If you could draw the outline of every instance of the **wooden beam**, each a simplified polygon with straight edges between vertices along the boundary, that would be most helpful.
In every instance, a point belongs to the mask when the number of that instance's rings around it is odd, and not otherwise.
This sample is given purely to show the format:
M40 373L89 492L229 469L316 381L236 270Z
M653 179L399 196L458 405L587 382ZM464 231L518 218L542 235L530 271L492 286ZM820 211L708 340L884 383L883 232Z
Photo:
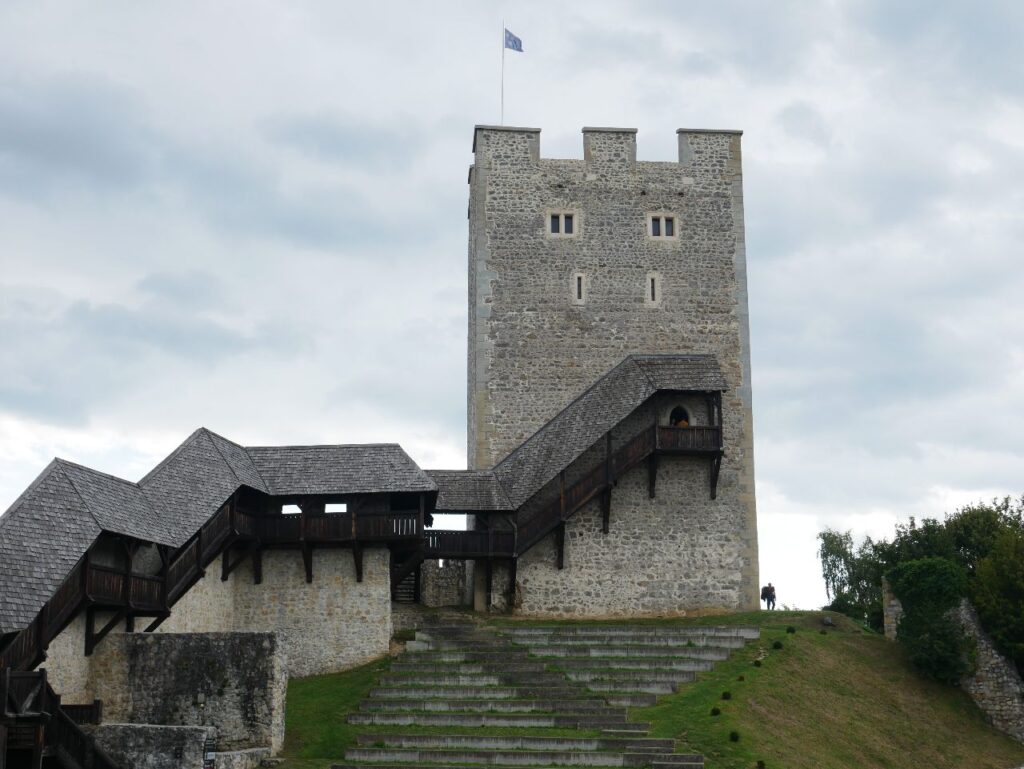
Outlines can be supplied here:
M0 723L0 769L6 769L7 760L6 759L7 752L6 748L7 744L7 737L8 729L4 724Z
M658 469L658 456L656 453L652 453L648 458L648 493L650 499L654 499L656 495L656 488Z
M560 520L564 521L566 517L566 499L565 476L565 472L564 470L559 473L560 497Z
M602 494L601 499L602 521L602 533L608 534L610 530L610 516L611 498L612 492L610 486Z
M710 496L711 500L715 500L717 497L717 487L719 478L722 459L722 454L718 453L712 460L710 471Z
M262 584L262 549L258 544L253 546L253 552L252 556L253 560L253 580L256 585Z
M556 562L556 566L558 570L564 569L564 555L565 533L565 525L564 522L555 527Z
M143 633L153 633L170 615L169 609L157 617L144 629Z
M42 769L42 764L44 755L45 739L45 725L40 723L35 726L35 730L32 754L30 766L34 769Z
M485 561L486 590L485 595L486 607L488 611L492 603L493 577L493 563L491 558L487 558Z
M303 542L302 551L302 555L305 571L305 579L307 583L312 583L313 579L313 548Z
M87 610L86 625L85 656L90 656L96 647L113 629L127 615L127 609L121 609L114 613L113 617L98 631L95 630L95 608L91 607Z
M363 579L363 547L357 544L353 548L353 557L355 566L356 578L357 583L362 583Z
M507 592L507 606L510 608L514 608L515 597L517 577L517 559L513 558L510 562L509 569L509 580Z
M125 629L126 633L135 633L135 615L129 612L125 618Z

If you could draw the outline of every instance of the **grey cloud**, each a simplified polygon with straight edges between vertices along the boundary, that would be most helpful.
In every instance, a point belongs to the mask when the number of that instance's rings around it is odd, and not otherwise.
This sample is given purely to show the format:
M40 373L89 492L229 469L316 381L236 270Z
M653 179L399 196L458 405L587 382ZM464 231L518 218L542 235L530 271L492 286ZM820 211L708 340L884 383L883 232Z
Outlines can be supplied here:
M277 118L267 123L265 133L272 141L294 148L315 158L345 165L349 168L394 170L407 167L412 159L423 148L423 132L418 130L397 131L388 126L363 124L351 119L341 119L326 115L309 115Z
M788 133L796 138L805 140L820 146L827 146L830 141L830 132L822 115L814 106L806 102L794 102L783 109L778 116L779 122Z

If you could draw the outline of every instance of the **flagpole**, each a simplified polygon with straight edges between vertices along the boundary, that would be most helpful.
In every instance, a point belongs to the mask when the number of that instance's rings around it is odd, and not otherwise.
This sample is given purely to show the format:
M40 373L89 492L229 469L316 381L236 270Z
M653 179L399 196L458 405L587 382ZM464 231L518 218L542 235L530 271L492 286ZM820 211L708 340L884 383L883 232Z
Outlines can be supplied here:
M504 72L505 56L505 34L504 19L502 19L502 30L501 41L502 49L501 65L500 116L500 125L504 124Z

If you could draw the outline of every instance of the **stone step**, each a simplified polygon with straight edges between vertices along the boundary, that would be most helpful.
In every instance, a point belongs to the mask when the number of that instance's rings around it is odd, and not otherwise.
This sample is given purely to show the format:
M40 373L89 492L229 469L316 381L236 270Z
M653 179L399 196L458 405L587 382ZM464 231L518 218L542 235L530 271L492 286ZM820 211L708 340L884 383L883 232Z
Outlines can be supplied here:
M552 657L548 664L554 669L562 671L585 670L651 671L709 671L713 669L717 660L711 659L693 659L686 657L667 658L661 657L647 657L640 659L632 659L628 657L584 656L582 657Z
M566 676L560 673L522 674L501 675L497 674L424 674L409 673L405 674L385 674L380 676L379 681L384 686L475 686L479 687L509 685L548 686L566 685Z
M584 684L590 692L623 694L628 693L643 693L659 695L677 693L678 685L670 682L616 681L592 681Z
M369 694L370 698L393 699L521 699L547 698L552 700L577 698L583 693L580 688L562 687L535 687L491 686L487 687L459 686L444 687L440 686L398 686L396 687L378 687L371 689Z
M463 765L520 767L525 766L547 767L568 766L624 767L651 767L656 763L662 768L688 769L692 766L702 766L692 761L696 757L679 754L643 753L620 753L605 751L488 750L457 749L443 750L388 748L349 748L345 754L345 762L365 762L378 765L383 763L404 765L402 769L411 769L410 765L437 766Z
M638 722L628 722L628 728L624 727L607 727L601 729L601 734L611 737L639 737L648 734L650 727L650 723Z
M447 735L421 734L417 735L406 735L387 733L358 735L357 745L363 747L368 746L410 748L496 750L553 751L600 751L672 753L677 745L675 739L659 738L631 738L622 739L595 737L558 737L523 735L500 736L459 734Z
M512 648L585 648L615 646L638 647L666 647L671 648L704 647L708 646L731 649L743 648L747 640L740 637L695 636L686 638L670 637L642 637L610 636L608 637L550 637L517 639ZM452 642L438 641L430 642L432 647L438 644L444 644ZM461 649L480 648L475 645L462 645Z
M547 673L547 663L541 661L523 662L496 659L488 662L469 662L461 661L433 662L423 662L417 661L392 663L390 673L415 674L489 674L499 673L508 674L531 673Z
M532 658L582 657L591 656L595 657L658 658L703 658L709 654L713 660L725 660L734 649L721 646L662 646L658 645L638 646L606 645L600 646L576 645L532 645L525 647Z
M500 714L446 713L367 713L361 712L347 716L348 723L356 725L458 727L501 728L552 728L604 730L629 723L624 716L608 716L593 713L572 715L556 714ZM639 723L641 735L645 734L650 725ZM627 734L635 733L631 729Z
M415 640L406 642L406 650L414 652L431 651L461 651L500 652L506 649L516 651L516 645L505 639L499 641L487 642L476 639L453 639L437 638L428 640Z
M670 683L689 683L695 681L696 675L693 671L653 671L649 670L635 671L592 671L579 670L566 672L566 676L572 681L581 683L602 682L651 683L663 682Z
M703 755L681 755L673 756L671 761L654 760L648 765L653 769L704 769ZM348 762L332 764L332 769L438 769L439 764L417 763L388 764L384 763L353 763ZM521 767L508 765L504 766L492 764L488 769L521 769ZM461 766L465 769L471 769L471 765L453 765Z
M478 662L482 663L495 662L531 662L526 649L519 648L499 651L490 651L476 652L460 650L434 651L406 651L400 658L411 664L416 663L430 664L447 663L469 663Z
M657 704L658 694L635 693L627 694L613 692L609 692L604 696L607 703L612 706L629 708L634 707L649 707Z
M609 707L603 698L593 697L586 699L544 700L502 699L458 699L428 700L387 699L365 700L359 704L360 710L366 712L431 712L435 713L454 712L537 713L567 715L578 715L599 712L605 715L626 717L625 707Z
M675 656L658 656L648 655L640 657L618 656L601 656L595 653L576 656L561 655L544 658L536 657L528 658L532 664L545 664L559 669L574 668L590 668L595 666L648 668L667 667L690 664L694 662L712 663L726 660L732 651L713 647L686 647L686 653Z
M692 626L688 627L628 626L598 626L574 625L576 626L502 628L499 632L500 636L509 638L538 637L544 636L553 637L636 636L688 637L695 636L708 636L735 637L751 640L760 638L760 629L752 626Z

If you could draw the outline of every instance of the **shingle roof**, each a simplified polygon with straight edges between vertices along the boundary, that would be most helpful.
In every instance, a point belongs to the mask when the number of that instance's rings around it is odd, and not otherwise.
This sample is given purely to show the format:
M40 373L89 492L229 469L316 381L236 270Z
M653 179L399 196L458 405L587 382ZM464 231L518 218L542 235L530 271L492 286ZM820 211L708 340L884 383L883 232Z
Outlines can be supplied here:
M474 471L426 470L427 474L436 482L439 490L436 506L436 512L511 511L515 509L492 471Z
M12 632L28 625L101 532L101 528L70 480L61 462L55 459L0 518L0 633Z
M519 507L610 430L644 402L659 391L709 392L726 390L726 382L713 355L634 355L626 358L572 402L494 468L494 473L514 506Z
M436 491L438 485L396 444L369 444L365 445L253 447L246 449L259 473L266 481L271 493L278 496L322 494L344 494Z
M398 445L258 447L247 449L201 427L136 484L63 460L55 459L0 519L0 634L27 626L103 531L175 547L183 545L242 485L273 495L340 494L435 491L437 486Z

